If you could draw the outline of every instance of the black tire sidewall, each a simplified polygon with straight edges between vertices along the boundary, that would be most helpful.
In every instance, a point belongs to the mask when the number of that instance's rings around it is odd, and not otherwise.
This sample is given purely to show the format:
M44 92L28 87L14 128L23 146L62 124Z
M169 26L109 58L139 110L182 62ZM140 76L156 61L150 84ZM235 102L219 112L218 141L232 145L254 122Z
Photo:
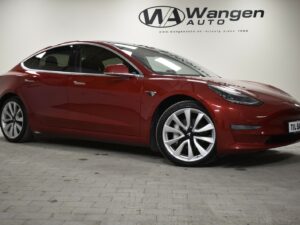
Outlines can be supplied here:
M208 155L207 155L203 158L193 162L188 162L180 160L171 155L164 145L162 136L163 127L166 121L169 117L170 115L179 110L183 108L194 108L200 110L204 113L209 117L213 124L215 124L214 121L205 108L196 102L194 101L189 100L185 101L182 101L174 104L165 110L160 117L157 124L156 129L156 135L157 145L161 153L168 159L175 164L179 166L197 166L206 165L213 161L215 159L216 155L216 148L217 138L214 145ZM215 128L215 132L217 132L216 130Z
M6 100L5 100L1 107L0 116L1 117L2 117L2 113L4 108L8 102L16 102L21 108L23 115L24 118L23 125L21 132L18 137L14 138L15 139L10 138L6 135L2 126L2 120L1 123L1 130L4 137L10 142L16 142L14 143L22 142L27 130L28 130L28 120L27 113L25 107L22 102L18 97L12 97ZM1 118L0 118L1 120L3 119Z

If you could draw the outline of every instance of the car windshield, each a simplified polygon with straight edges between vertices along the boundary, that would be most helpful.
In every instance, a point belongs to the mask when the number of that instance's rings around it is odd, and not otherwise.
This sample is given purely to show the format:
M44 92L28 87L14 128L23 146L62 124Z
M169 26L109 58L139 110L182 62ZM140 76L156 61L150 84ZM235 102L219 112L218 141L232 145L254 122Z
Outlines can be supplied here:
M115 47L119 48L121 50L125 53L141 62L142 64L155 73L162 75L183 75L209 77L218 77L218 76L193 62L175 54L162 50L154 48L143 46L131 45L129 44L113 43Z

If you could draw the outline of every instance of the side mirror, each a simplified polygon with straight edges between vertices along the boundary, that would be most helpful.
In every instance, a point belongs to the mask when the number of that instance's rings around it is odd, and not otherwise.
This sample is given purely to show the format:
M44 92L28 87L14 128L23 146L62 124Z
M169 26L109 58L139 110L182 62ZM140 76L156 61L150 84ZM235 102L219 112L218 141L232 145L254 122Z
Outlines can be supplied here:
M123 64L113 64L111 65L107 65L104 70L104 73L109 74L129 74L129 70L128 67Z
M129 70L127 66L123 64L113 64L111 65L107 65L104 70L104 74L117 77L126 78L136 77L136 75L131 73L129 73Z

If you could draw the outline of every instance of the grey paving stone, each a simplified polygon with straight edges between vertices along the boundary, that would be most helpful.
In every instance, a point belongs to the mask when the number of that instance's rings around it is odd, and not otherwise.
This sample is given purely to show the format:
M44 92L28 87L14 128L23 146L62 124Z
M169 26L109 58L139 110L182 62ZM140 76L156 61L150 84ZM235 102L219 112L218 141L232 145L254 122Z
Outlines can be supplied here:
M72 140L41 139L35 142L19 144L7 143L0 134L0 225L103 225L166 225L170 224L175 225L214 225L218 224L227 225L293 225L300 224L300 143L289 146L260 153L226 157L209 167L185 168L173 166L160 156L145 148Z

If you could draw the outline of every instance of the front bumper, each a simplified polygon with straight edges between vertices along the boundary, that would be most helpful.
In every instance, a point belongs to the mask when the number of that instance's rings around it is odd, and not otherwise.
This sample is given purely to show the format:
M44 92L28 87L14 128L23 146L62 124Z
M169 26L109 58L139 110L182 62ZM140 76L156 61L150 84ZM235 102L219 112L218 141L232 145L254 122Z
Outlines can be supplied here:
M244 152L258 151L288 145L300 141L300 133L289 133L288 128L288 122L300 120L300 108L294 102L281 102L279 103L265 104L256 107L252 106L247 106L232 104L228 104L228 106L222 107L212 113L215 113L217 132L217 144L219 154L225 153ZM249 129L233 129L233 125L238 125L249 126Z

